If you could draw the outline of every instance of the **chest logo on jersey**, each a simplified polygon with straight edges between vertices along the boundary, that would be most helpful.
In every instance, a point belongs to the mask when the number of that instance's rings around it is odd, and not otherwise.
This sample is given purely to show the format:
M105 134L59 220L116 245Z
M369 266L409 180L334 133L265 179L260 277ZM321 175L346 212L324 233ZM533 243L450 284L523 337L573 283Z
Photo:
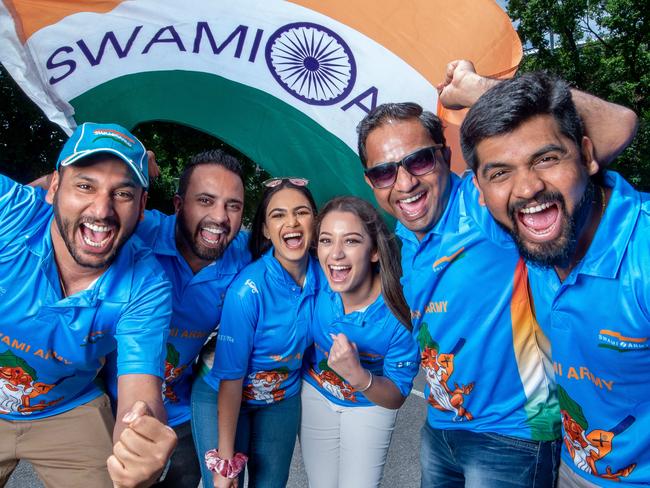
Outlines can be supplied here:
M39 382L36 370L29 365L24 359L8 350L0 354L0 413L4 414L13 413L28 414L45 409L61 401L63 397L50 401L31 402L36 398L49 392L70 376L63 377L53 384Z
M621 478L629 476L636 467L637 463L632 463L619 469L613 469L606 461L600 462L600 460L612 452L614 447L613 439L633 425L636 419L629 414L612 427L601 429L597 428L590 430L589 422L585 416L582 408L576 401L572 399L564 388L558 385L558 395L562 419L565 446L576 467L585 472L597 477L614 481L621 481Z
M438 259L433 263L432 268L435 273L443 269L444 267L449 265L455 261L464 257L463 250L464 252L464 247L462 247L448 256L443 256Z
M81 347L85 347L96 343L100 340L104 338L110 331L110 329L106 329L104 330L94 331L85 337L81 344Z
M167 352L165 362L165 378L163 384L163 399L167 399L171 404L180 401L174 389L174 385L182 375L187 366L186 364L179 367L180 358L180 354L174 345L168 342L166 346Z
M244 284L250 288L252 293L255 294L259 294L259 292L257 288L255 283L250 279L247 279Z
M604 329L599 331L598 338L599 343L598 347L612 349L621 352L643 351L650 349L650 345L647 337L639 338L625 336L618 332Z
M461 350L466 342L464 338L460 338L451 351L445 352L441 351L439 345L430 335L427 324L423 323L417 338L421 353L421 364L424 371L429 390L427 401L431 406L441 411L453 413L453 421L473 421L473 416L465 407L465 400L474 388L474 382L465 385L452 382L451 377L454 372L455 358Z

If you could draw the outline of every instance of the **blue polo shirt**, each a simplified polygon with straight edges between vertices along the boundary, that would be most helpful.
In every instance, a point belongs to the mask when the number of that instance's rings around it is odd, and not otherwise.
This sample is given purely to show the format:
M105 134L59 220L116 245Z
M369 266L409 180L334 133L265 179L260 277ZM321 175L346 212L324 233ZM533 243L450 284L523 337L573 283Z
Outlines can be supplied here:
M294 396L299 393L302 360L305 349L311 342L309 327L312 320L314 302L321 278L318 262L310 256L304 286L299 287L274 256L272 248L260 258L243 269L227 292L222 314L222 322L218 336L215 357L211 375L220 380L243 379L243 402L252 405L264 405Z
M427 381L425 396L429 404L427 420L434 429L461 429L479 432L490 432L533 440L551 440L559 437L559 414L547 341L536 323L529 298L525 266L510 239L503 233L501 241L492 241L472 216L473 212L483 211L470 178L461 179L451 174L449 200L439 222L419 241L413 232L398 223L397 234L403 240L402 259L404 293L411 310L414 335L420 347L422 365Z
M190 420L190 400L193 364L207 338L219 325L225 292L237 274L251 259L247 246L248 234L244 232L238 233L226 249L221 257L195 274L177 248L175 238L176 215L169 216L157 211L147 211L137 231L137 235L150 247L172 284L172 316L169 337L166 344L165 373L163 389L163 400L167 413L169 426L175 426ZM107 365L106 379L113 398L117 393L117 381L114 373L115 361L111 356Z
M305 358L304 379L313 386L330 401L343 406L368 406L375 405L327 366L327 358L333 343L330 334L344 333L357 346L361 365L375 376L384 376L392 381L405 398L410 393L419 365L419 354L417 345L410 331L405 328L391 312L381 295L364 310L345 314L341 297L325 283L318 295L311 329L314 342L313 347L309 348Z
M593 240L585 256L561 284L554 269L529 266L531 288L539 321L551 341L564 430L563 461L579 475L600 486L650 486L650 396L648 384L650 370L650 194L638 192L617 173L606 172L605 184L612 189L611 197Z
M117 374L149 374L162 377L165 345L171 313L170 299L171 287L153 256L137 237L128 239L109 268L87 289L67 297L63 297L54 256L50 230L53 219L52 207L33 189L18 184L0 174L0 418L8 420L32 420L59 414L92 400L103 393L95 381L106 355L117 349Z

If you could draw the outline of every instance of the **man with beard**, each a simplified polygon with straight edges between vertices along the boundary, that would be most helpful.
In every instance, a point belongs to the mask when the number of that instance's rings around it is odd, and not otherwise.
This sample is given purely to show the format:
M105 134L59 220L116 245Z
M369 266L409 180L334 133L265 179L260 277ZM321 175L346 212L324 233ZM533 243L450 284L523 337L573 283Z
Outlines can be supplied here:
M435 344L435 352L442 357L454 355L453 380L456 386L467 385L461 407L472 415L458 415L457 408L444 408L448 401L430 404L421 436L422 486L554 487L559 447L560 417L548 344L536 323L527 288L526 267L509 239L492 240L481 229L472 212L479 207L470 178L461 179L449 171L450 151L446 145L440 120L414 103L378 105L359 125L359 154L365 170L365 177L381 207L399 220L396 232L403 242L402 259L404 293L411 310L415 337L430 337L421 345L424 361L431 353L426 344ZM597 113L618 120L623 109L586 95L576 94L586 115ZM603 154L612 154L625 138L625 126L621 124L619 132L598 147ZM427 376L435 375L435 371L427 371ZM456 344L463 344L461 353ZM441 97L445 98L443 83Z
M551 342L557 382L561 386L560 405L564 421L564 444L559 486L645 486L650 484L650 437L646 434L650 418L650 398L647 393L647 380L650 374L650 281L647 274L650 243L650 194L638 192L617 173L602 170L594 151L592 139L586 137L568 89L563 82L538 72L504 82L487 91L469 111L461 130L463 154L474 171L481 198L499 224L509 232L528 264L531 289L538 320ZM483 228L492 235L501 231L492 219L483 215Z
M3 389L22 392L18 402L5 402L5 409L0 414L0 485L4 485L20 458L29 460L45 483L52 487L138 487L150 485L159 475L174 446L177 436L156 418L166 419L160 396L164 345L170 316L170 286L158 264L139 240L130 239L144 210L148 180L145 149L135 137L118 125L86 123L78 127L61 151L47 196L50 206L33 190L0 175L0 353L2 360ZM118 349L118 416L114 423L107 398L94 381L106 355Z
M171 327L167 347L164 402L168 417L168 423L177 433L179 442L164 480L155 486L175 488L196 488L201 476L199 461L204 453L195 450L192 438L190 403L194 363L208 337L216 330L221 318L221 309L225 291L240 269L251 261L247 245L248 234L240 231L244 202L244 185L241 165L236 158L220 150L212 150L193 155L179 179L178 193L174 197L175 214L170 216L157 211L147 211L136 233L150 248L172 283L173 294ZM106 378L113 397L116 392L115 357L110 357L107 366ZM216 429L216 405L210 413L212 422Z

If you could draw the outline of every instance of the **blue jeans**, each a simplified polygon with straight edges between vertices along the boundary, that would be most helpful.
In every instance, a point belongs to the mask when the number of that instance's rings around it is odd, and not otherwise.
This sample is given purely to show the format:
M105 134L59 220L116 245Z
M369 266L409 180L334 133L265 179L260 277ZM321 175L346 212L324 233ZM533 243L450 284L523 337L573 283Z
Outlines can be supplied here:
M523 439L491 433L480 433L462 430L442 430L434 429L426 422L421 431L421 448L420 452L421 472L421 488L454 488L458 487L479 488L553 488L556 483L560 457L561 440L541 442Z
M194 381L191 394L191 424L194 443L201 468L201 474L204 488L213 488L213 479L212 472L205 467L204 456L206 451L217 447L218 441L218 428L217 405L218 392L216 391L204 381L202 377L197 376Z
M242 404L237 429L235 447L237 451L243 452L249 456L247 471L249 477L248 488L284 488L287 482L300 420L301 407L300 394L268 405L248 405ZM239 480L239 486L244 487L243 474Z

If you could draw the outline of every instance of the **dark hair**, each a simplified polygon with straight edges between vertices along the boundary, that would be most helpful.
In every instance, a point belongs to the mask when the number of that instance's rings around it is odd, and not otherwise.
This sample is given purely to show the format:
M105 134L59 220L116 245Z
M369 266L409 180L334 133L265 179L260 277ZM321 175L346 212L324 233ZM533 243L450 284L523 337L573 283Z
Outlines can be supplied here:
M562 134L572 140L580 148L582 143L583 129L581 120L574 105L568 85L563 81L541 72L533 72L499 83L482 95L469 111L461 126L461 146L464 158L475 173L479 163L475 148L482 140L511 132L523 123L538 115L551 115L557 123Z
M379 259L379 266L374 269L380 276L382 294L386 303L393 314L408 330L412 329L409 307L404 296L400 281L402 270L400 262L400 251L394 236L390 231L378 212L370 203L357 197L352 196L336 197L326 203L317 219L316 234L318 236L323 219L329 213L335 211L348 212L357 216L362 223L365 230L372 239L373 247L378 251Z
M364 168L367 168L366 140L371 131L391 120L404 120L417 119L428 132L434 142L445 145L444 128L439 118L431 112L423 110L421 106L412 102L405 102L401 103L388 103L379 105L367 115L361 121L357 126L358 140L358 153Z
M277 186L265 188L260 202L256 210L252 223L251 235L248 243L253 261L262 256L271 246L271 241L264 236L263 229L265 221L267 208L273 195L282 190L287 189L293 189L304 195L311 205L314 215L317 213L317 207L311 192L306 186L299 186L292 183L287 179L283 179Z
M179 178L179 181L177 194L184 197L190 182L191 176L195 168L200 165L211 164L221 166L237 175L241 179L243 185L243 171L240 162L233 156L220 149L214 149L201 152L192 156L185 166Z

